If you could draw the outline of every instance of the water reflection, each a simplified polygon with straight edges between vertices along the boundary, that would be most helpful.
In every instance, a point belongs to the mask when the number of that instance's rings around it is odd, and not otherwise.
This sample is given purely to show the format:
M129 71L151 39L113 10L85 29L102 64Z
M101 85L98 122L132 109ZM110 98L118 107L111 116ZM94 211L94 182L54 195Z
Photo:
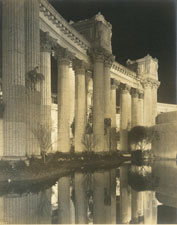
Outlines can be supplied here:
M76 171L67 176L56 179L56 184L51 183L51 187L44 190L42 183L42 189L35 193L34 186L29 193L29 187L21 193L10 190L5 192L1 189L0 206L0 223L13 224L11 223L22 224L30 223L37 224L47 223L64 224L106 224L127 223L146 224L169 223L177 223L177 170L176 161L171 161L156 161L152 163L142 165L124 164L119 168L108 170L98 170L94 172L84 172ZM0 189L6 187L1 185Z

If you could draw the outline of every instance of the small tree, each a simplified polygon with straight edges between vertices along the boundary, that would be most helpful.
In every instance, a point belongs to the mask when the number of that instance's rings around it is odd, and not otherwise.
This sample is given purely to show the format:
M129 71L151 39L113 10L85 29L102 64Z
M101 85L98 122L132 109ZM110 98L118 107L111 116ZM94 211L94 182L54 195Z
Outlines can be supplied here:
M147 146L149 146L156 135L156 133L153 127L135 126L137 127L132 128L129 133L129 141L130 147L134 147L132 148L136 150L139 149L143 150L147 149Z
M38 123L36 129L33 129L33 133L37 139L40 147L42 158L43 156L44 162L45 164L45 158L48 151L52 146L51 139L51 134L52 128L51 130L51 125L47 124L42 124Z

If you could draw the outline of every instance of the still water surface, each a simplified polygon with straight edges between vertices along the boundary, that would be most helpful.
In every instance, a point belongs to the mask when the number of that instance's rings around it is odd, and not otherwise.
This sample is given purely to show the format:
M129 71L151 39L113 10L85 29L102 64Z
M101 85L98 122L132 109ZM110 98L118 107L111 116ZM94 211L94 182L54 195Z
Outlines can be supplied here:
M108 170L98 170L94 172L72 172L69 176L61 177L45 190L41 185L41 190L35 192L35 190L22 191L17 193L14 191L3 191L1 186L0 207L0 223L13 224L11 223L20 224L20 223L27 224L40 224L44 223L49 224L53 223L58 224L75 224L80 223L89 224L102 223L100 224L133 223L151 224L168 223L177 223L177 166L175 161L156 161L139 166L128 163L124 164L119 168Z

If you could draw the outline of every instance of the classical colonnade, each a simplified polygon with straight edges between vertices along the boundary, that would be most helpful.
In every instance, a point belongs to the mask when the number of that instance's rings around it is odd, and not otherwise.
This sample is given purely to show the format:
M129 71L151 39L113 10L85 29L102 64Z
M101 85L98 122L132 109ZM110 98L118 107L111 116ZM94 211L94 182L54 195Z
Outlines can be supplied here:
M120 139L122 151L128 151L127 140L127 133L130 128L137 125L143 125L150 126L155 123L157 96L157 89L159 84L157 74L157 60L148 55L144 58L139 60L129 62L128 66L136 65L138 69L134 72L125 67L115 62L115 58L112 53L110 33L111 31L111 26L100 13L91 19L102 32L103 26L109 37L105 42L104 35L100 37L99 42L95 37L95 41L88 42L79 34L77 24L69 25L52 7L47 1L43 0L39 1L35 0L4 0L2 6L3 17L2 32L2 44L3 48L2 55L2 68L3 100L5 104L5 108L3 118L3 151L2 155L6 157L13 156L21 157L33 154L40 155L40 149L39 141L40 137L36 136L36 132L39 128L39 124L51 125L51 56L55 57L57 61L58 72L58 91L57 95L58 101L58 150L64 152L70 152L70 101L69 97L70 67L74 70L75 76L75 102L74 131L75 152L81 152L84 150L83 143L83 138L88 120L88 114L90 106L88 100L88 86L90 78L93 82L93 99L91 107L93 110L92 120L93 126L93 150L96 152L116 150L116 90L120 89ZM72 46L64 46L59 41L67 42L69 37ZM54 26L60 30L54 35ZM63 25L59 20L63 20ZM74 47L77 43L78 48ZM132 77L128 75L133 73ZM108 43L108 47L104 43Z

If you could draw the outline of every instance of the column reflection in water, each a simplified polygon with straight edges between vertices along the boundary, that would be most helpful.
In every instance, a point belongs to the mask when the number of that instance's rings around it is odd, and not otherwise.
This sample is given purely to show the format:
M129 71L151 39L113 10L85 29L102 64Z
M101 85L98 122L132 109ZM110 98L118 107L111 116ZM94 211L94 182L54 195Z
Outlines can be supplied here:
M17 194L9 194L0 198L0 223L13 224L47 224L51 223L51 194L50 190L46 190L48 191L41 192L37 194L24 194L21 196Z
M116 222L116 182L115 171L113 170L111 171L99 172L95 172L93 175L93 223L96 224L100 223L105 224L112 223L110 224L115 224Z
M88 175L78 172L76 172L75 175L75 181L74 179L75 187L75 223L78 224L86 224L88 222L87 217L87 193L90 194L87 191L88 185L89 187L88 180L90 178L86 176Z
M71 185L71 177L69 176L67 177L63 177L59 179L58 184L58 223L61 224L70 224L74 223L73 212L73 206L71 196L72 198Z
M155 197L155 193L154 189L157 185L157 181L156 177L152 174L152 168L153 167L144 165L140 166L132 165L131 166L129 173L129 184L130 184L132 188L131 205L131 213L132 211L131 223L136 223L153 224L157 224L157 201Z
M130 222L131 220L131 188L128 184L128 169L129 169L128 165L124 165L120 167L120 219L121 223L126 223L126 224Z

